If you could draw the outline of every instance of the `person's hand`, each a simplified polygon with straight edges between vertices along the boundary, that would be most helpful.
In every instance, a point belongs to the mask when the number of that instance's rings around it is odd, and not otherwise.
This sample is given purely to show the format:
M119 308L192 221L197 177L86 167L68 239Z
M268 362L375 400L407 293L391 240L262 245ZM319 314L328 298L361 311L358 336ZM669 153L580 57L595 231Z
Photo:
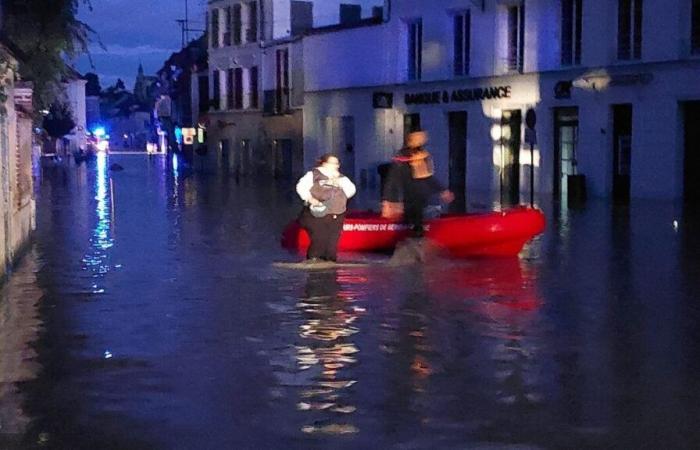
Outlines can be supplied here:
M450 203L454 200L455 196L452 192L448 190L445 190L440 193L440 200L444 203Z

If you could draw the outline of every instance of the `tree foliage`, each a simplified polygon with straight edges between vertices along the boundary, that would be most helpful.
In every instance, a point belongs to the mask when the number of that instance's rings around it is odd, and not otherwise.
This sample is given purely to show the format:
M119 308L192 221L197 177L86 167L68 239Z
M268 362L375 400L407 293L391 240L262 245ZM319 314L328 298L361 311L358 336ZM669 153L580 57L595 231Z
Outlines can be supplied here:
M101 87L98 75L91 72L85 73L84 79L87 81L86 86L86 96L99 96L101 92Z
M71 132L76 125L69 107L66 103L58 102L51 105L49 112L43 119L43 127L49 136L56 139L61 138Z
M66 61L80 54L88 52L88 45L91 37L95 35L94 31L86 24L76 18L79 6L91 7L89 0L2 0L3 15L2 32L22 52L20 66L20 77L34 83L34 93L35 111L43 110L53 103L61 92L61 82L72 71Z

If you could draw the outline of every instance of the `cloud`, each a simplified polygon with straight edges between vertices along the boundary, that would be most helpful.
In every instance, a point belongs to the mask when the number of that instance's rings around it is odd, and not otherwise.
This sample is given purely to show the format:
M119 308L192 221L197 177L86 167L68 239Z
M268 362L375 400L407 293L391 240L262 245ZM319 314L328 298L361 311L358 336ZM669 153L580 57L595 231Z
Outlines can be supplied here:
M117 44L107 44L104 49L97 45L90 46L90 52L93 56L98 55L106 55L128 57L137 57L141 56L154 55L156 54L161 55L165 54L168 55L176 49L170 48L166 48L149 45L140 45L132 46Z

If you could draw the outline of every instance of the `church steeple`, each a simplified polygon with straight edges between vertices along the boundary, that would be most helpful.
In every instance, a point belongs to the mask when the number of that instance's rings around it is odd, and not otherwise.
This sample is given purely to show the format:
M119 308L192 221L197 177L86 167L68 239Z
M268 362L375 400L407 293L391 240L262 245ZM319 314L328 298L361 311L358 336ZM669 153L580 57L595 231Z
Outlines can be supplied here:
M142 63L139 63L138 72L135 82L134 89L134 94L138 101L145 101L147 98L147 91L148 87L146 81L146 79L143 68Z

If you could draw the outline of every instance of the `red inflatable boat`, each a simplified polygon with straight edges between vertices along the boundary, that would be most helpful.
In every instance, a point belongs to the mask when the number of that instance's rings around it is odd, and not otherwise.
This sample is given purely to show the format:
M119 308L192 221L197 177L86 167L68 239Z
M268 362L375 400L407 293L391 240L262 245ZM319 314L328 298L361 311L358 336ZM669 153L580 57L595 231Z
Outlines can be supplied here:
M544 213L536 209L526 208L515 208L508 211L453 215L444 215L426 222L426 236L453 256L461 258L473 257L514 256L521 251L525 243L543 231L545 227ZM405 225L381 218L377 213L349 212L346 218L339 243L339 251L360 252L386 251L394 248L397 243L409 234ZM309 245L310 241L307 233L295 220L284 229L282 237L282 246L286 249L304 251Z

